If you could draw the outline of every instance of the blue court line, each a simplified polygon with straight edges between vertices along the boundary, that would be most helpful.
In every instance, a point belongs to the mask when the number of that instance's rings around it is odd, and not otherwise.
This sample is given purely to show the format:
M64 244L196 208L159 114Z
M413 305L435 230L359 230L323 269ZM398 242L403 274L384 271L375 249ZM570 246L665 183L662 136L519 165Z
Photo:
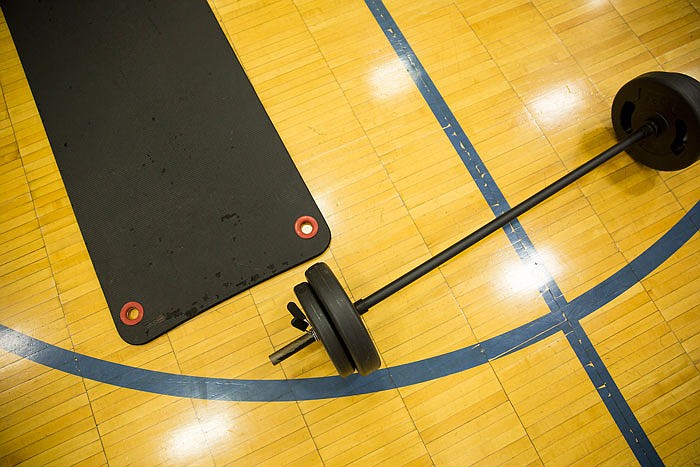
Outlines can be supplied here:
M202 377L168 373L128 366L103 360L52 345L0 324L0 348L23 358L73 375L119 387L159 394L198 399L251 402L316 400L364 394L393 389L433 380L467 370L521 350L561 331L570 331L569 324L589 315L619 296L650 273L677 251L700 230L700 201L646 251L608 278L572 301L559 312L550 312L526 324L480 343L440 355L409 363L381 369L364 378L356 374L344 379L339 376L282 380L249 380Z
M150 392L192 398L244 401L282 401L318 399L369 393L426 381L469 369L521 349L563 330L570 343L572 332L580 332L587 339L578 319L595 311L644 277L631 263L613 276L568 304L553 279L539 291L551 309L550 313L521 327L471 347L423 360L378 371L368 377L353 376L346 379L336 377L287 380L241 380L198 377L158 372L111 363L53 346L0 325L0 347L30 360L73 374L109 384ZM404 62L412 65L420 79L416 84L425 98L442 102L448 114L436 115L439 121L451 116L454 120L443 127L482 192L496 215L510 208L478 157L476 152L398 28L387 12L381 18L389 18L395 28L384 30L391 43L390 34L403 40L403 51L410 51L411 57L407 62L401 54L401 49L395 49ZM675 252L666 248L678 248L697 232L700 221L697 204L673 229L678 238L685 238L679 244L669 232L654 245L664 245L656 256L650 254L640 266L654 265L649 272ZM535 249L517 219L505 232L522 260L531 261ZM591 380L613 381L592 345L583 345L583 352L572 343L582 364L600 362ZM640 444L630 446L641 463L655 462L658 457L649 442L650 451L644 452ZM637 422L618 389L604 396L612 398ZM626 427L635 437L647 435L635 432L623 416L615 419L624 435ZM367 1L369 7L380 5L385 10L381 2ZM593 352L592 358L585 359L589 352ZM419 82L427 86L424 90ZM468 161L477 162L469 166Z
M381 0L364 0L390 43L456 150L489 205L496 216L508 209L509 205L455 117L401 31ZM608 391L602 399L637 459L642 465L662 465L661 460L649 440L625 399L619 391ZM538 265L546 274L547 282L538 290L552 313L562 310L568 304L556 282L543 265L533 259L538 257L534 246L519 222L515 219L504 231L523 262ZM565 333L568 341L593 383L598 387L605 380L608 387L616 387L611 375L593 346L578 322L570 322L568 326L575 331Z
M426 102L471 176L495 216L500 215L511 207L456 118L385 6L380 0L366 0L365 2ZM506 226L503 230L522 261L533 265L537 256L534 246L517 219ZM542 269L544 277L548 278L538 290L550 309L566 305L566 301L561 290L543 264L537 261L537 267Z
M567 320L567 327L564 331L567 338L597 391L601 399L610 413L638 461L642 465L663 465L662 460L649 440L640 424L634 415L615 382L605 367L604 363L579 321L575 320ZM605 371L600 371L602 367ZM621 400L624 404L620 405Z
M625 429L620 428L629 445L634 446L633 451L641 465L663 465L662 461L646 436L638 436L639 432L644 432L635 417L630 417L625 407L618 407L617 400L624 399L614 380L595 370L605 366L580 324L580 320L611 301L640 281L658 267L658 257L670 256L666 250L676 252L688 239L687 232L700 231L700 202L698 202L679 223L673 226L664 236L662 241L657 242L620 270L594 288L573 300L563 315L568 317L570 332L566 335L575 351L582 354L580 359L588 359L589 363L584 366L599 394L616 421L623 417Z

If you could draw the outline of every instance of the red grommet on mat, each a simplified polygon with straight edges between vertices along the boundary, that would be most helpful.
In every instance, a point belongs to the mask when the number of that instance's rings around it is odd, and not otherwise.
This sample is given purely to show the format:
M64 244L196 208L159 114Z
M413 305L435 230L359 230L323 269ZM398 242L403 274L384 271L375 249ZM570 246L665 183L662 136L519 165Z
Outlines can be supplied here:
M294 225L295 232L300 238L307 239L314 237L318 232L319 227L316 219L310 216L300 216L296 221Z
M144 311L143 307L140 303L136 302L127 302L122 308L120 312L120 318L123 323L130 326L138 324L142 319L144 315Z

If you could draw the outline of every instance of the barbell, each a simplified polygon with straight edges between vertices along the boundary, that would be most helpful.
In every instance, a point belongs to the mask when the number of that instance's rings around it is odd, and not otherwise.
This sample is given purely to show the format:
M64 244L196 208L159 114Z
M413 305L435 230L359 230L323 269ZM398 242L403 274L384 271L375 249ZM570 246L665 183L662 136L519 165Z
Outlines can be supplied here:
M278 364L316 341L320 341L339 374L345 378L356 370L360 375L368 375L380 367L381 361L377 350L360 316L376 305L506 225L608 160L624 151L641 164L660 171L673 171L687 168L700 158L700 82L685 74L658 71L643 74L623 85L614 97L611 112L613 129L618 139L617 143L450 246L363 299L352 302L331 270L325 263L316 263L305 271L306 281L295 286L294 291L301 308L291 301L287 307L292 316L292 325L305 334L268 356L273 364Z

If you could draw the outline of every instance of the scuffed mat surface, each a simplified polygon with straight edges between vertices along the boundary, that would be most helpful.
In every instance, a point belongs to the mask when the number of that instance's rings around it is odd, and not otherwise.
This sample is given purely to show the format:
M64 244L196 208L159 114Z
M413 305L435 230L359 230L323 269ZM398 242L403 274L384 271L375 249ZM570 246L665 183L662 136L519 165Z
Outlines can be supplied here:
M270 277L322 253L330 241L330 231L210 9L205 1L174 2L0 1L38 107L78 223L118 331L124 340L133 344L145 343L218 303ZM299 233L299 220L310 217L319 224L310 239Z

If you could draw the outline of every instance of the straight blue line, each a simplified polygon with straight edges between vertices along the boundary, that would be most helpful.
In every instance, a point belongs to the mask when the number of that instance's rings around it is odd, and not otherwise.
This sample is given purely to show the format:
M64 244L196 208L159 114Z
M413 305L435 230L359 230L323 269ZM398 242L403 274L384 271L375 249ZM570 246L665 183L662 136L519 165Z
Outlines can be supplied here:
M603 362L579 321L574 318L566 321L568 329L565 333L566 337L590 378L603 402L610 413L639 463L644 466L656 466L663 465L663 462L648 438Z
M367 0L366 3L426 102L468 171L495 216L500 215L511 207L461 126L399 28L381 1ZM522 261L541 270L546 280L539 290L540 293L550 309L558 309L567 303L559 287L539 259L534 246L517 218L503 229Z
M563 330L592 381L611 389L599 393L608 406L612 400L616 405L608 411L617 413L615 421L626 417L626 410L631 416L627 424L638 424L617 387L612 380L597 370L591 374L591 368L605 368L579 321L622 294L665 261L700 230L700 201L688 213L649 248L619 271L569 303L564 300L556 313L551 305L551 312L527 324L475 345L426 359L380 370L367 377L352 376L345 379L339 377L305 378L289 380L248 380L200 377L160 372L131 367L106 361L60 348L13 330L0 324L0 348L37 363L85 378L125 388L180 397L235 401L281 401L335 398L375 392L423 382L463 371L515 352ZM623 427L619 425L635 454L643 464L657 463L655 452L642 430L643 439L625 433ZM551 302L556 303L558 295L550 290ZM520 254L523 245L514 241L513 245Z
M396 23L381 0L364 0L368 7L439 123L496 217L510 208L509 204L459 123ZM594 385L615 388L600 394L613 419L627 441L635 456L642 465L662 465L661 460L611 376L577 319L568 318L572 332L566 333L567 338ZM519 221L515 220L503 229L522 261L540 268L546 275L547 279L539 291L551 312L561 314L568 304L561 290L551 275L540 262L534 246Z

